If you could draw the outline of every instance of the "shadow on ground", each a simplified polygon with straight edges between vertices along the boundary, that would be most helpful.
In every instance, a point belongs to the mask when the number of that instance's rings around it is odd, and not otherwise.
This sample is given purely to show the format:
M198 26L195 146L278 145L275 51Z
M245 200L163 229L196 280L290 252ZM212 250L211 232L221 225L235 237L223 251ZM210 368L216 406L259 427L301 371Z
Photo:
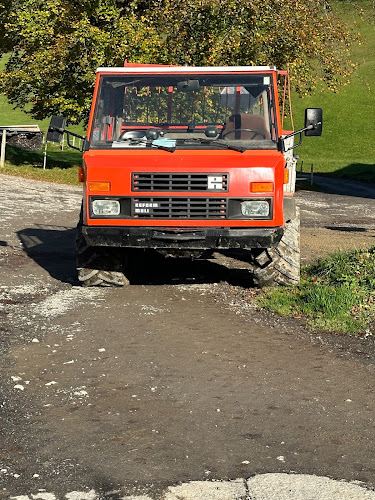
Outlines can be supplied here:
M375 163L370 163L366 164L362 163L352 163L336 171L335 174L336 176L352 179L357 179L358 181L362 181L366 183L375 183Z
M226 282L234 286L248 287L253 285L251 272L246 267L230 267L226 265L228 261L226 257L232 257L227 251L222 260L220 254L209 259L197 259L193 260L184 258L163 257L155 251L134 251L130 258L129 273L130 283L140 285L145 284L152 285L175 284L198 284ZM237 259L237 255L233 253L233 258Z
M340 226L323 226L327 229L334 231L350 232L363 233L368 231L368 229L366 228L360 227Z
M7 145L7 154L6 158L11 164L16 166L31 165L35 168L42 169L43 165L44 151L29 151ZM81 162L81 153L71 150L66 150L62 151L56 149L47 153L47 168L57 167L61 169L66 169L80 166Z
M69 228L62 226L47 226L39 225L32 228L26 228L18 232L17 235L22 244L24 250L30 258L31 258L54 278L59 281L72 284L78 284L76 273L74 248L75 228Z
M375 198L375 184L374 179L375 165L361 165L364 167L372 168L373 171L371 176L369 175L367 182L345 178L345 171L348 169L353 169L358 165L354 164L335 172L335 177L332 177L319 174L320 175L314 175L314 185L318 186L320 191L325 193L364 198Z
M165 257L152 250L143 251L134 249L131 253L126 274L131 284L136 285L201 284L227 282L232 285L247 287L252 286L253 283L250 270L240 263L246 261L244 254L224 252L222 261L219 256L213 257L208 260ZM75 285L79 284L76 271L74 238L76 229L59 226L39 226L28 228L18 232L18 237L27 255L50 274L56 280ZM234 257L237 267L230 267Z

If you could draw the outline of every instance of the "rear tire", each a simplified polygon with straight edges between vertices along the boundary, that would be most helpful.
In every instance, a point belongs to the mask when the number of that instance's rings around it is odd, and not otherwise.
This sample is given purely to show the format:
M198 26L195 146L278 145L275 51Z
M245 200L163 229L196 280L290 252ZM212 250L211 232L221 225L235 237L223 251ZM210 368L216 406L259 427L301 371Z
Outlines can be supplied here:
M115 286L124 286L130 284L123 272L124 260L118 249L106 247L93 247L88 245L82 233L82 229L81 224L78 224L76 238L76 258L78 279L83 286L100 286L104 287Z
M297 206L295 217L287 222L286 222L284 234L277 247L268 249L260 249L258 253L254 253L252 257L253 275L254 284L260 286L285 286L298 284L300 279L300 219L299 210Z

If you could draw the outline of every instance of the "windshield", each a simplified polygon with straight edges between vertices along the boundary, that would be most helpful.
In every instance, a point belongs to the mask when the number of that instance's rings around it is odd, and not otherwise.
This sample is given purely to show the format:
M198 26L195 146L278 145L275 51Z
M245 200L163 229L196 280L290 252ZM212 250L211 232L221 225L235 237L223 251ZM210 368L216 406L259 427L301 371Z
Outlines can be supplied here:
M121 75L105 75L101 76L90 139L91 147L98 148L136 148L147 147L190 148L235 147L244 149L267 149L276 147L277 134L271 74L234 75L172 75L160 74L155 76Z

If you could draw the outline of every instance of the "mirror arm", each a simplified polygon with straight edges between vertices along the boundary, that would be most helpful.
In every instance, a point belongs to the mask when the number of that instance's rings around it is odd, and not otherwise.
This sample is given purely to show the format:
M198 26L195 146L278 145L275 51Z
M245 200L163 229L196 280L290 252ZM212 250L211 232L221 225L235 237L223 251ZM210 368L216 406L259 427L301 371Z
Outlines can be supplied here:
M70 148L71 146L71 148L82 152L83 151L83 147L79 148L71 144L70 140L70 136L76 137L85 141L85 138L82 136L69 131L65 131L67 138L67 143Z
M290 134L287 135L283 138L286 139L292 137L298 134L299 134L302 136L302 134L304 131L311 130L315 128L315 125L312 124L308 126L299 130L295 131ZM319 123L315 124L317 125L321 124ZM301 139L302 142L302 137Z
M72 148L81 152L87 150L87 139L84 137L80 135L67 130L63 128L53 127L49 127L48 131L52 131L50 132L56 131L62 134L65 133L67 137L67 142L68 146ZM83 140L83 147L79 148L71 144L70 140L70 136L72 136L80 139Z
M281 149L284 153L285 152L292 150L298 147L302 144L302 133L308 130L313 130L316 126L321 124L321 122L315 124L311 124L308 126L299 130L293 132L289 134L282 138L281 139L282 147L281 145ZM284 144L284 140L297 135L299 134L300 135L299 142L285 150Z

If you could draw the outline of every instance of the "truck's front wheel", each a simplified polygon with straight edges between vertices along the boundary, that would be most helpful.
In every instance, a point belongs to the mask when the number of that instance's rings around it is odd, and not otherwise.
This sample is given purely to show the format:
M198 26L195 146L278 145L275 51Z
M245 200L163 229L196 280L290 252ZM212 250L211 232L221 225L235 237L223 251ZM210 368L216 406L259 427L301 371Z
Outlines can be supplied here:
M116 249L104 247L93 247L88 245L82 233L80 223L77 227L76 240L76 258L78 279L83 286L121 286L128 285L129 281L123 273L123 265L124 267L123 257Z
M252 255L253 276L254 284L261 286L294 285L299 283L300 277L300 219L299 210L297 206L295 217L286 223L284 234L277 247L268 249L261 249Z

